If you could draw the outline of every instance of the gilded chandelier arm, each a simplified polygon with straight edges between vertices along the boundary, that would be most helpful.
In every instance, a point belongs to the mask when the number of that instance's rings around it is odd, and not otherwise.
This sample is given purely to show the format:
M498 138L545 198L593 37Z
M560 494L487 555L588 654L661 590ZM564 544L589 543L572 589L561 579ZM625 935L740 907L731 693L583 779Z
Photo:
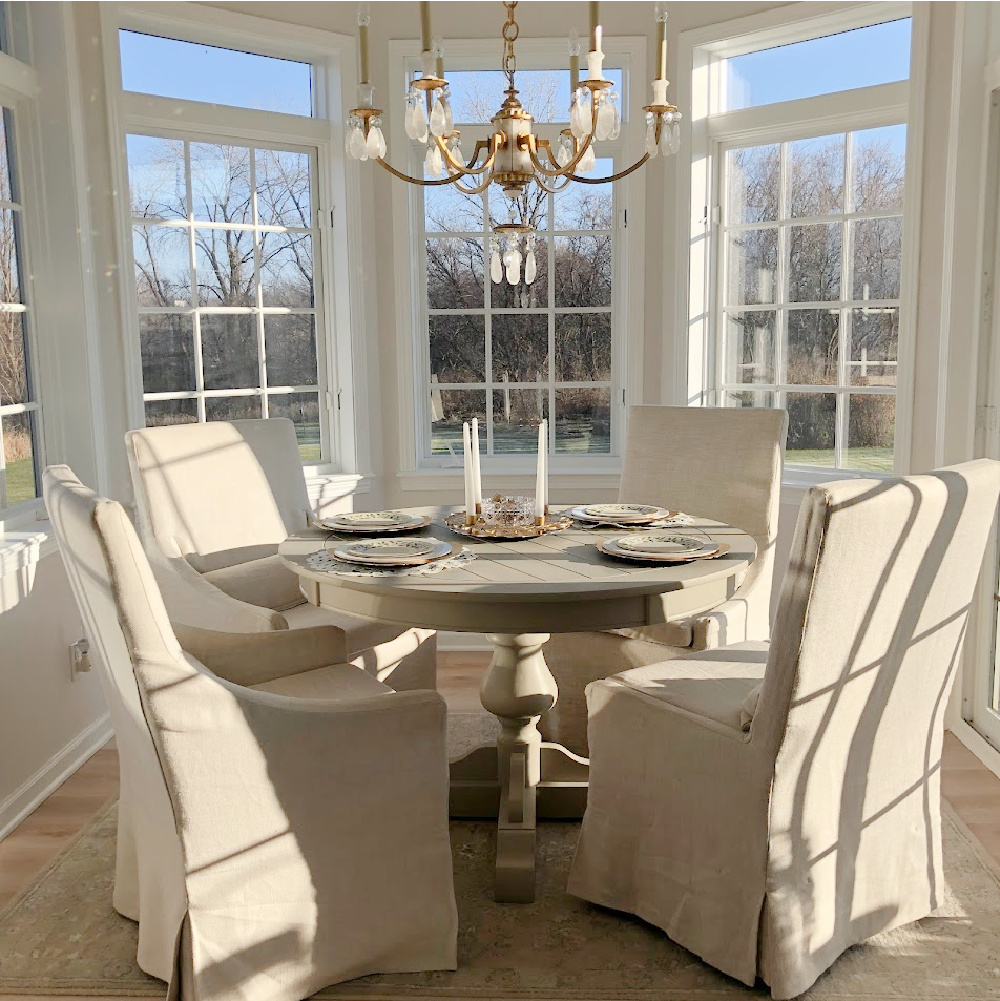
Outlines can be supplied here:
M560 167L553 157L547 140L537 140L533 133L522 136L519 141L519 145L526 147L532 164L539 173L549 177L561 177L565 176L576 167L593 142L593 131L587 135L582 145L578 147L575 156L565 165ZM546 168L538 158L536 152L539 147L546 148L550 161L556 163L555 169Z
M489 141L481 140L477 141L472 157L467 164L463 165L461 160L456 158L441 136L433 135L435 143L451 169L461 175L475 175L489 169L494 163L497 153L504 143L505 136L501 131L492 135ZM482 164L475 166L482 150L487 150L490 154Z
M605 177L595 178L591 178L585 177L571 173L566 176L573 181L589 184L599 184L613 182L625 177L646 163L650 158L649 153L645 153L642 158L632 165L619 172Z
M387 162L384 158L379 157L376 162L398 178L409 183L420 186L439 186L456 183L453 176L449 176L444 178L433 180L427 180L413 177L400 171Z

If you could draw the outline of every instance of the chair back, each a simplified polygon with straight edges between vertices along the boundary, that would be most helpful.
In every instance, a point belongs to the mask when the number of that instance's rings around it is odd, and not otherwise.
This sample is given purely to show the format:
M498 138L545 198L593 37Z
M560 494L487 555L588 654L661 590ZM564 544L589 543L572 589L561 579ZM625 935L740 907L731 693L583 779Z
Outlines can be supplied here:
M630 407L620 492L622 502L658 504L732 525L753 536L759 553L741 585L748 590L756 581L768 591L773 571L782 466L787 428L787 413L782 410L755 408L727 408L648 406Z
M794 964L803 953L820 957L824 943L859 941L874 930L921 916L936 905L941 889L939 769L945 710L961 657L968 615L1000 494L1000 462L977 460L922 475L884 480L848 480L811 488L802 504L776 618L765 677L751 739L774 752L768 876L769 948ZM888 913L916 887L926 887L925 910L913 915Z
M281 418L161 426L129 432L126 439L142 534L153 538L167 556L182 555L201 573L276 554L278 544L308 526L310 505L292 421Z

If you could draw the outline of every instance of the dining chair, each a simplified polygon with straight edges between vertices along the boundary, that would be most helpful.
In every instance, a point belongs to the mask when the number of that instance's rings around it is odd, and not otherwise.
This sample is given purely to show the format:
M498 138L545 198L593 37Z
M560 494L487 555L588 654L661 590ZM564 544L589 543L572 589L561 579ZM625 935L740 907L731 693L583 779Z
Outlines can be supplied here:
M151 427L127 433L126 443L138 513L138 528L173 622L233 632L294 628L324 624L335 625L345 634L350 660L398 690L429 689L436 687L436 634L432 630L401 627L311 605L301 592L297 575L281 562L276 549L288 536L310 527L311 508L292 421L273 418Z
M587 754L587 710L584 692L588 684L623 669L663 661L684 651L701 650L727 643L768 638L780 488L787 423L787 412L775 409L650 406L630 407L619 497L621 502L654 504L736 526L754 538L758 554L733 596L723 604L707 613L650 626L601 632L582 632L554 634L545 646L545 658L558 686L558 701L539 724L544 736L583 756Z
M848 947L887 929L927 916L943 899L940 769L944 714L963 647L968 614L1000 494L1000 462L977 460L919 476L834 482L811 488L801 505L771 641L727 645L617 674L589 686L590 797L567 889L572 895L643 918L716 968L751 986L759 975L777 999L799 996Z
M170 983L168 997L188 1001L297 1001L332 983L372 973L455 969L457 924L448 823L448 786L444 701L435 691L397 693L354 665L330 662L333 651L346 656L341 632L329 626L222 637L216 631L185 627L205 662L182 649L135 531L120 504L93 494L64 466L52 466L43 473L44 499L99 668L118 744L122 783L114 907L139 923L138 962L143 971Z

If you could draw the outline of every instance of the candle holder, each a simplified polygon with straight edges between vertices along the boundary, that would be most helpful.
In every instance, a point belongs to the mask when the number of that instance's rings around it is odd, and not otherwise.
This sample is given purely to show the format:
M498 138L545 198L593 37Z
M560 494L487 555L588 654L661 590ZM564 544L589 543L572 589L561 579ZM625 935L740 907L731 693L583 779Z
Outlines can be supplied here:
M484 500L482 515L474 520L464 513L449 514L444 519L445 525L463 536L476 538L513 539L537 538L542 535L562 531L572 526L572 519L564 515L549 516L548 510L540 516L534 515L535 498L520 496L503 496L499 494Z

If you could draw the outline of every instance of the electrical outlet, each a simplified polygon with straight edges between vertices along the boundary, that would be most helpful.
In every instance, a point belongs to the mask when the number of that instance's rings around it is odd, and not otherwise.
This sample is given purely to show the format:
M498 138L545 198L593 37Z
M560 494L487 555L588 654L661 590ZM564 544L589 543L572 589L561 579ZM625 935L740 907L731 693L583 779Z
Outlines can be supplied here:
M89 654L89 644L86 639L82 639L69 646L70 658L70 680L75 682L79 674L89 672L92 666Z

